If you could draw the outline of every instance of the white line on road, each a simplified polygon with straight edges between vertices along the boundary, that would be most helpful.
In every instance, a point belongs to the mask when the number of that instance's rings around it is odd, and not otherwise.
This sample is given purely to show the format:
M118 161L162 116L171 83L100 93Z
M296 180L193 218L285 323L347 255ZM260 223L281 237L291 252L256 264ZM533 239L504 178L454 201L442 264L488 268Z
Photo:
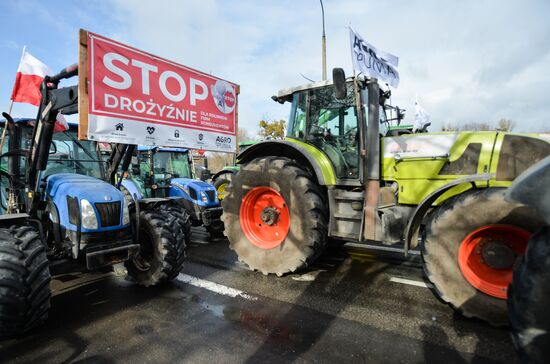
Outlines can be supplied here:
M421 287L426 288L432 288L433 286L424 282L395 277L391 277L389 280L392 282L404 284Z
M218 294L224 295L235 298L236 297L240 297L249 300L257 300L257 297L252 296L240 290L222 285L217 283L195 277L186 274L180 273L176 279L184 283L190 284L196 287L203 288Z

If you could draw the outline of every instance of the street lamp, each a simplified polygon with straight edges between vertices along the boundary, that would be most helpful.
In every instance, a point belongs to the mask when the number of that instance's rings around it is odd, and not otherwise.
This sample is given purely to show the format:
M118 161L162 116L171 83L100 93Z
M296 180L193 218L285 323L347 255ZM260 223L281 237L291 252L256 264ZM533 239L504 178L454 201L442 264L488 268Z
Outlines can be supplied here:
M325 80L327 79L326 68L326 43L325 26L324 13L324 9L322 0L320 0L320 3L322 11L322 79Z

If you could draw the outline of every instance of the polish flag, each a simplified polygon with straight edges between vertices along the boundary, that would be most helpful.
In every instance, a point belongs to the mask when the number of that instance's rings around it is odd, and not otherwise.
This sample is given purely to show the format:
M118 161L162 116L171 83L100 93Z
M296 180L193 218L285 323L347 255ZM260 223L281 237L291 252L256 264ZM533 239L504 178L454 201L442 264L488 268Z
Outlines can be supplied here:
M39 107L41 99L40 89L40 85L46 75L53 75L53 71L46 65L33 56L24 49L20 63L17 71L16 78L11 98L15 102L29 103Z
M40 86L46 75L54 75L53 71L47 66L29 53L24 49L17 72L14 87L12 92L11 99L14 102L28 103L36 106L40 105L41 99ZM69 127L63 115L58 114L54 128L54 131L59 132L67 130Z

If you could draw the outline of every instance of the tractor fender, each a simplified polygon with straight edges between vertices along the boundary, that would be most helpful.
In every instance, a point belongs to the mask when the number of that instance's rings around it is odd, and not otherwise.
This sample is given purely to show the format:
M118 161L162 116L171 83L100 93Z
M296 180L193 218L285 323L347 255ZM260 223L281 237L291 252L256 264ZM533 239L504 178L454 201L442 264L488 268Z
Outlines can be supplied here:
M435 190L429 195L417 206L408 223L405 232L404 252L406 256L410 247L415 247L417 243L419 230L426 214L435 201L446 192L459 185L470 183L475 188L475 182L483 182L488 181L495 175L491 174L476 174L454 180Z
M530 207L545 220L546 224L550 224L550 193L548 193L548 186L550 183L550 155L529 168L517 178L507 192L508 199L522 203Z
M233 170L224 169L226 170L223 170L219 171L212 176L212 182L214 182L221 176L227 174L234 174L237 172Z
M122 186L127 189L130 194L133 198L135 200L139 200L143 199L142 193L141 192L138 186L131 180L127 179L123 179L121 183Z
M274 140L264 141L251 146L238 155L237 160L237 164L243 164L249 162L254 159L260 157L276 156L285 157L295 160L301 165L308 168L314 175L320 185L328 186L336 184L336 178L332 164L326 155L318 149L313 146L295 139L289 139L285 140Z

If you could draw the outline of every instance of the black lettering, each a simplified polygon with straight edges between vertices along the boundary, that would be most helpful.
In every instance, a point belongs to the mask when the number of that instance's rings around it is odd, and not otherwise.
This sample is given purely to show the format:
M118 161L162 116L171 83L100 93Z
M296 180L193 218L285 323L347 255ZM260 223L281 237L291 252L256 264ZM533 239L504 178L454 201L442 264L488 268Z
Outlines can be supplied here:
M362 49L362 44L360 43L362 43L360 39L356 36L354 36L354 40L353 47L354 48L358 47L356 48Z

